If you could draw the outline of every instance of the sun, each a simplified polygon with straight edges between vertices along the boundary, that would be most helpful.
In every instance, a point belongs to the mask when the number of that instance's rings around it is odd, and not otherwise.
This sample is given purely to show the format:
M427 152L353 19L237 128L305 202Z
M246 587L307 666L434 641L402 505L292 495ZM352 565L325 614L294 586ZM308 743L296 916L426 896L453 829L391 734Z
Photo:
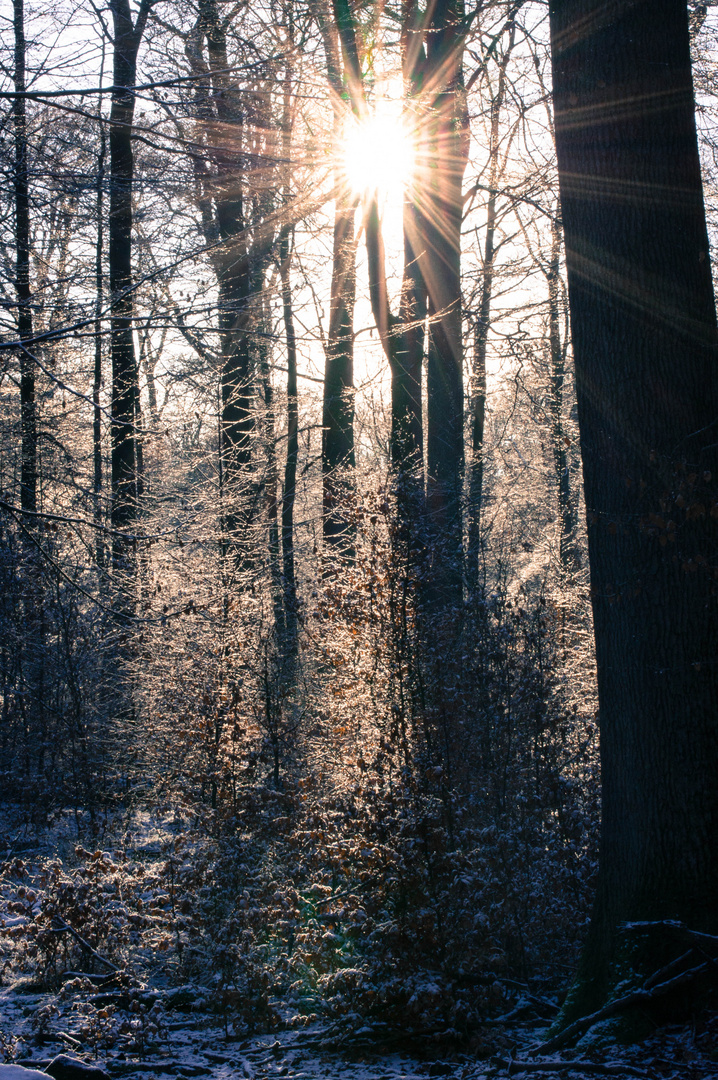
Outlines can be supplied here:
M413 160L412 142L393 106L395 102L388 102L386 106L379 106L362 120L349 119L344 137L342 152L342 165L348 186L356 196L365 197L376 194L382 202L400 199L411 176Z

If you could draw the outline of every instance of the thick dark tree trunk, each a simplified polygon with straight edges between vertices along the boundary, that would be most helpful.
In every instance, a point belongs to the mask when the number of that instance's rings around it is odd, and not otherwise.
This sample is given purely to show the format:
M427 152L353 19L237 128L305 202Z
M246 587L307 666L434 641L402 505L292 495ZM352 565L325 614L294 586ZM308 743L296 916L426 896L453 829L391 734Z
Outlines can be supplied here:
M556 133L583 460L599 690L603 784L603 815L598 892L580 972L566 1015L587 1011L603 1000L617 976L618 926L626 920L673 918L714 934L718 929L718 847L714 833L718 814L718 608L714 578L718 548L718 380L716 323L696 135L686 3L679 0L644 0L609 6L601 0L550 0Z

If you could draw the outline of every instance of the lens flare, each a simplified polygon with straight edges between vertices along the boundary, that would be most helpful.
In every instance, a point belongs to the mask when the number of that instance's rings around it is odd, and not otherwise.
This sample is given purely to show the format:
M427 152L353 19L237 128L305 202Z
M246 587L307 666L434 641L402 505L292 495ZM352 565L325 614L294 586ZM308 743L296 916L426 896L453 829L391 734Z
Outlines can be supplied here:
M352 120L348 123L343 149L343 167L348 185L356 196L362 196L376 193L382 201L400 196L411 175L413 155L411 142L399 118L388 112L376 111L360 121Z

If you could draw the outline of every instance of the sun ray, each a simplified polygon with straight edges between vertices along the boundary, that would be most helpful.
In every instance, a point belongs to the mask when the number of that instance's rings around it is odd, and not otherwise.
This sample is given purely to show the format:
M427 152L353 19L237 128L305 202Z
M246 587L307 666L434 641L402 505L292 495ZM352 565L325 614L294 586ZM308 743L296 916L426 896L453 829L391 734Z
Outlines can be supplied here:
M341 165L349 188L356 196L377 195L380 202L391 201L401 196L412 175L413 165L413 150L412 141L403 124L394 102L381 102L364 117L358 120L351 116L347 122L341 154Z

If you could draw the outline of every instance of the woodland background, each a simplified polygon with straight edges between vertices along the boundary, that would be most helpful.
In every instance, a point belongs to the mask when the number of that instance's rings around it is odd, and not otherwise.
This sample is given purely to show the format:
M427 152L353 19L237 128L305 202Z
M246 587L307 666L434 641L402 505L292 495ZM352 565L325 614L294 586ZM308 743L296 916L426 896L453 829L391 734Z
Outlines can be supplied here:
M462 251L457 295L439 303L416 284L417 256L402 260L401 205L380 207L348 187L338 151L343 123L388 91L406 112L407 24L420 8L358 3L347 9L359 44L358 77L340 39L341 19L320 0L233 4L206 0L46 6L18 1L2 8L0 159L0 606L0 759L7 853L2 876L4 978L31 977L56 988L70 971L183 988L240 1032L331 1017L346 1031L474 1041L522 992L547 1016L573 973L595 885L599 804L596 702L574 391L551 110L546 6L489 0L468 13L448 4L443 31L460 23L461 50L433 56L430 35L411 101L450 99L448 171ZM690 14L708 222L715 220L715 19L697 3ZM412 409L398 414L398 333L420 358ZM96 1047L126 1038L152 1041L152 1018L141 1032L95 1012L86 1024ZM447 311L462 341L449 392L437 374Z

